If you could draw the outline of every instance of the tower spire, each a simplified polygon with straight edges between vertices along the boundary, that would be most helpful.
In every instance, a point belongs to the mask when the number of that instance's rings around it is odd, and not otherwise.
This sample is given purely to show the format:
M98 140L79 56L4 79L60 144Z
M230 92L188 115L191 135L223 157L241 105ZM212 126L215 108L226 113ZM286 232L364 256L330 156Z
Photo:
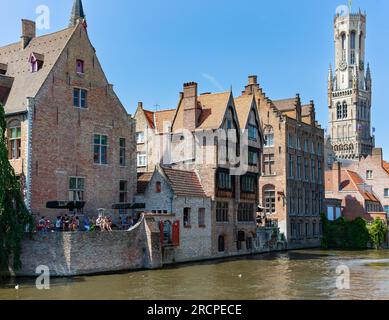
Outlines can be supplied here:
M70 20L69 27L72 27L76 25L78 20L86 19L84 18L86 17L85 15L83 7L82 0L74 0Z

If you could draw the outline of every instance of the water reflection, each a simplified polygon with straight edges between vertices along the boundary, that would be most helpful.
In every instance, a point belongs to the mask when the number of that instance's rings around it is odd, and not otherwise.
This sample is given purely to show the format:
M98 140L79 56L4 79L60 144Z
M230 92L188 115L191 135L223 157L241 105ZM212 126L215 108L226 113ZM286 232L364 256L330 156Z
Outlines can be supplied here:
M318 251L299 251L283 253L262 255L245 258L178 266L161 270L145 271L120 274L89 277L79 277L71 279L51 279L51 290L41 291L35 289L35 280L29 279L17 280L20 285L20 290L14 290L15 282L10 282L0 285L0 299L153 299L171 300L178 299L198 300L203 299L219 299L223 300L238 299L260 300L265 299L389 299L389 251L337 252ZM336 285L336 268L340 265L345 265L350 268L351 276L351 290L337 290Z

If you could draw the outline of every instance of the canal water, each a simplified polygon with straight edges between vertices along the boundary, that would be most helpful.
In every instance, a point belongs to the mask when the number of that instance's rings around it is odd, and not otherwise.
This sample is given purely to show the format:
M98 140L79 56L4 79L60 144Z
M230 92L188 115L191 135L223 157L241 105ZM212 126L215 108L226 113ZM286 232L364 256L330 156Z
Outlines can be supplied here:
M94 300L109 299L131 300L136 299L151 299L172 300L176 299L193 300L213 299L220 300L247 299L251 300L276 299L389 299L389 250L381 251L343 252L335 251L307 250L259 255L246 258L177 266L160 270L145 271L67 279L51 279L51 288L47 290L37 290L33 279L21 279L0 283L0 300L9 299L90 299ZM350 270L350 290L338 290L337 285L337 269L340 265L341 270ZM19 285L19 290L15 290L15 285Z

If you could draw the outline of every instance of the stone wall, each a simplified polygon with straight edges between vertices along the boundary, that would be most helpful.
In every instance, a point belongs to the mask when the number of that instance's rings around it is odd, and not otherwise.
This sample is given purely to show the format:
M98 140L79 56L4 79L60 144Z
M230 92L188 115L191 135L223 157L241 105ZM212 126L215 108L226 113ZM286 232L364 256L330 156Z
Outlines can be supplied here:
M36 268L41 265L49 267L51 276L69 276L95 274L100 273L142 269L152 269L162 267L161 250L159 239L159 230L154 229L143 219L130 231L97 232L55 233L35 234L32 239L26 238L23 243L22 262L22 270L16 274L22 276L34 276Z

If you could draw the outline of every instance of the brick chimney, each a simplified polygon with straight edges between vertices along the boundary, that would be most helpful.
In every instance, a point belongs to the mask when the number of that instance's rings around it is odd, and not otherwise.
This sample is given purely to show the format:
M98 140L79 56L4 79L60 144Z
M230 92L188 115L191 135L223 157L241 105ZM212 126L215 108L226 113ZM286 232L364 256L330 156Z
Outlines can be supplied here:
M258 84L258 77L255 75L251 75L248 77L249 83L249 85L254 85Z
M36 24L35 22L30 20L22 19L22 32L21 41L22 49L25 49L28 45L32 39L36 37Z
M333 187L334 191L340 191L340 187L342 180L342 170L341 166L342 166L340 162L334 162L332 171L333 173L333 179L332 177Z
M200 113L201 111L198 106L198 84L194 82L184 83L183 102L184 109L183 124L183 128L184 128L190 131L195 131Z

